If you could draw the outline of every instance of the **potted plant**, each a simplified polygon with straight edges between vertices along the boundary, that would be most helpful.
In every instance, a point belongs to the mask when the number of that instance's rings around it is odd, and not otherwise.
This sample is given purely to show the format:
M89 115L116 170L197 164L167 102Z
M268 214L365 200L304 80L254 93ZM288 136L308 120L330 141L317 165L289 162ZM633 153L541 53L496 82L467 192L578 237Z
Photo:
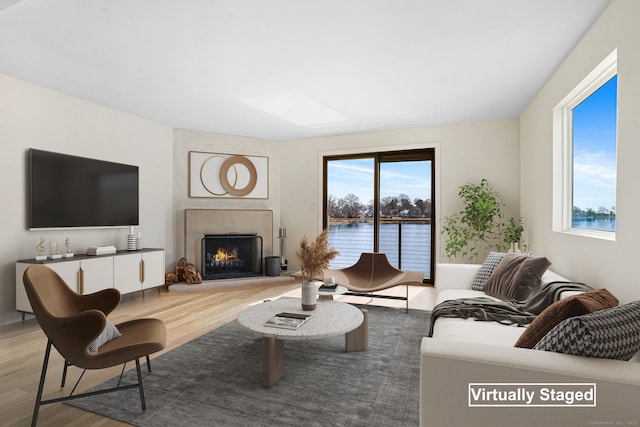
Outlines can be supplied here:
M509 244L510 247L509 252L516 253L520 253L519 243L520 243L524 229L522 221L522 218L519 218L517 224L515 218L510 218L505 226L504 236L505 242Z
M336 249L328 247L328 230L324 229L316 239L315 242L310 244L306 236L301 240L299 249L295 252L297 257L300 262L302 278L302 308L305 310L313 310L316 306L316 299L317 289L314 280L322 280L324 277L324 271L328 266L330 261L334 259L339 253Z
M499 193L494 190L487 179L483 178L479 184L469 183L461 186L458 194L464 203L464 209L459 212L444 218L442 227L443 233L447 235L447 240L445 246L445 253L449 259L460 257L477 262L478 256L489 248L495 248L503 251L503 239L502 210L504 203Z

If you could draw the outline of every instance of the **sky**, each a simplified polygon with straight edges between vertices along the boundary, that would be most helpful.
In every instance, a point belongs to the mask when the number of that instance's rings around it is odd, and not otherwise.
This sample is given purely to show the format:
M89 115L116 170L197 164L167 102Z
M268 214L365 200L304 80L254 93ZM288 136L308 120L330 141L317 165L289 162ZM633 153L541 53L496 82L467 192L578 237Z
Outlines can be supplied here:
M616 141L617 119L617 76L613 78L573 109L574 162L573 167L574 172L573 205L585 210L589 208L596 210L600 207L611 209L616 206ZM431 175L428 161L417 161L413 162L391 162L381 163L381 198L406 194L413 200L417 198L424 199L430 198ZM374 162L372 158L329 161L328 194L340 199L350 193L358 195L361 203L365 204L373 199L373 175Z
M574 159L573 169L574 173L573 205L585 210L589 208L596 210L602 206L610 209L616 205L616 140L617 118L617 75L607 82L599 89L573 109Z
M411 200L418 198L425 200L430 198L431 178L430 161L412 161L408 162L382 162L380 174L381 185L380 194L382 198L389 196L397 196L401 194L407 194ZM373 199L374 181L374 162L372 158L366 159L353 159L334 161L329 161L329 173L328 190L329 194L337 198L341 198L351 193L359 197L361 203L365 204Z

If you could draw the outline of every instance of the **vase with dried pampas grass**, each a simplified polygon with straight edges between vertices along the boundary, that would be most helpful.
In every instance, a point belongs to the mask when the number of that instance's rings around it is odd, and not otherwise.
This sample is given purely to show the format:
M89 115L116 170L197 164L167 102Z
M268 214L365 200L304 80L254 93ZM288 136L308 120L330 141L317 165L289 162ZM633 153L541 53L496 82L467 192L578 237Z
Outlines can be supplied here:
M295 252L301 266L302 280L302 308L305 310L312 310L316 308L317 291L317 287L313 280L323 280L324 276L324 271L328 266L330 261L334 259L339 253L336 249L328 247L328 239L329 235L328 230L324 229L316 239L315 242L310 244L306 236L300 241L300 248Z

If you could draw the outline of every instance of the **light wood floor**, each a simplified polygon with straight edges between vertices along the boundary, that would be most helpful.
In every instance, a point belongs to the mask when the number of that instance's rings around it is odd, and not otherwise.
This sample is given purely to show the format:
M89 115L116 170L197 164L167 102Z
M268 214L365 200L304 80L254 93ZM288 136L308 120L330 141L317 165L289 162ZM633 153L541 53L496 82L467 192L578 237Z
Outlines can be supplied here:
M109 317L115 324L132 318L151 317L162 319L167 326L167 344L164 353L234 319L246 306L284 295L300 297L299 284L244 286L238 289L225 289L191 292L172 292L152 290L124 297L122 303ZM0 425L5 426L26 426L30 425L46 343L46 339L34 318L19 323L0 327ZM60 403L41 406L38 421L38 426L121 426L125 424ZM60 384L63 360L54 349L51 354L44 394L45 399L62 396L65 389L68 394L80 375L81 369L70 367L66 387L62 391ZM409 286L410 308L430 310L433 306L434 293L431 286ZM76 393L99 384L119 374L121 367L95 371L87 371ZM373 299L370 304L404 307L404 301ZM370 301L365 297L343 297L335 298L347 302L366 303ZM394 295L404 295L405 287L398 287L385 292ZM147 401L148 410L153 411L153 402ZM100 399L99 395L88 399ZM127 368L132 368L134 364L128 364ZM157 352L152 358L162 354Z

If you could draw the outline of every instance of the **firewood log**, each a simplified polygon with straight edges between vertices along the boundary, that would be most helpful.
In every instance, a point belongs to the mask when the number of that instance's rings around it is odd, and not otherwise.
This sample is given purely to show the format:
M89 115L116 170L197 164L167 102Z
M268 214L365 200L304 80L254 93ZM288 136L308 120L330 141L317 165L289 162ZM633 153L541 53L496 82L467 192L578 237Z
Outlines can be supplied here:
M178 282L179 281L177 275L171 272L167 272L165 276L165 284L168 285L174 284Z
M184 268L185 280L188 284L195 284L196 282L196 277L198 273L197 272L196 267L194 264L188 263L190 264L186 264Z
M185 273L184 269L187 264L187 262L185 258L181 258L177 263L176 268L176 273L175 273L179 280L180 281L185 281L186 279Z
M194 264L187 264L184 268L184 273L186 277L194 277L196 274L197 273L196 268Z

